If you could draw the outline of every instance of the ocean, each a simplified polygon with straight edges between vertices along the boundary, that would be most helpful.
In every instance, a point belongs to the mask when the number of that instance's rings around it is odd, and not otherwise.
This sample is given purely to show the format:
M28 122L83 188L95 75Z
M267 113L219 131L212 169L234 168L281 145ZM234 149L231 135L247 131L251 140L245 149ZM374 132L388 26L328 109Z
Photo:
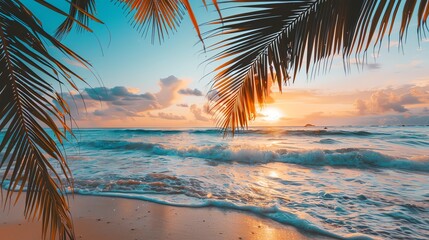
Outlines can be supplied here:
M303 231L338 238L365 239L429 239L429 126L376 126L366 127L296 127L254 128L240 132L234 137L224 138L221 131L214 129L75 129L76 139L65 144L68 162L73 174L76 194L110 196L145 200L163 204L198 208L212 206L223 209L232 209L244 211L288 225L292 225Z

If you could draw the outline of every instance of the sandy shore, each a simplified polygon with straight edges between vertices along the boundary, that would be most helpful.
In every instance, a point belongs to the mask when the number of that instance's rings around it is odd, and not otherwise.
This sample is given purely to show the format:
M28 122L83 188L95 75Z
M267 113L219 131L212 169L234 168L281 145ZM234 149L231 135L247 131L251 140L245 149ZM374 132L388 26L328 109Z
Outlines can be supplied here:
M167 239L182 240L202 239L206 240L223 239L263 240L294 239L321 239L320 237L299 232L296 228L283 225L271 220L262 218L242 212L212 208L188 208L167 206L144 201L106 197L83 196L75 195L71 202L71 206L78 239L97 240L128 240L143 239L148 240ZM21 200L17 205L9 210L0 210L0 240L41 240L41 224L37 222L33 223L25 221L22 214L23 205Z

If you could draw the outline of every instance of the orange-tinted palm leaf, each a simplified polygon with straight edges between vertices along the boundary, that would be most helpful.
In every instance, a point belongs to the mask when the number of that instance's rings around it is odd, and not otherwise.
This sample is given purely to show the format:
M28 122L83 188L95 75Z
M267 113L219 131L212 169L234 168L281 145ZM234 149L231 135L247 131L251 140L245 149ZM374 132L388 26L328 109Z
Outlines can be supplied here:
M210 49L220 51L212 57L213 61L225 62L215 70L216 74L213 80L213 88L220 96L210 104L216 116L218 125L225 130L230 129L233 133L237 129L247 127L248 121L256 117L256 104L263 106L269 94L270 81L274 81L282 90L282 85L290 79L294 80L298 72L304 67L307 74L311 68L326 70L331 57L341 53L346 60L353 53L360 53L381 42L385 34L390 34L399 8L402 12L400 21L400 34L398 38L402 39L414 13L418 10L417 18L419 31L426 23L429 9L428 0L414 1L386 0L365 0L361 1L349 0L260 1L255 0L232 0L236 7L244 7L241 13L224 17L222 21L213 21L219 27L209 36L214 37L222 37L222 41L213 45Z
M0 144L0 151L2 155L0 165L2 177L1 182L3 186L8 186L4 205L11 200L14 194L16 199L26 189L24 215L29 219L42 219L43 238L74 239L73 225L65 193L67 185L71 186L71 174L64 157L55 140L56 139L61 143L65 137L65 131L69 128L63 117L68 111L66 107L57 108L53 101L64 102L59 94L55 94L52 83L63 84L62 81L72 82L71 76L81 79L51 54L45 44L49 44L49 49L54 48L83 65L88 63L54 38L43 29L39 20L18 0L0 1L0 130L2 137ZM46 129L53 133L54 137ZM18 194L13 193L18 190Z

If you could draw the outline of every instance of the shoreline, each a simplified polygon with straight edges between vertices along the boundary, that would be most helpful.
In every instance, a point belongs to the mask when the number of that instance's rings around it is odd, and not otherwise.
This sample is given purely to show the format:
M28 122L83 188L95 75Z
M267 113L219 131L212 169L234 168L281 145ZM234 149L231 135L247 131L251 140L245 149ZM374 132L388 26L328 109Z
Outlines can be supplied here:
M209 240L233 239L252 240L305 239L330 239L323 236L303 232L292 226L285 225L253 214L237 210L221 209L213 207L195 208L169 206L147 201L112 197L76 195L69 198L75 227L76 238L91 240L101 239L106 240L138 240L142 239L159 240L167 239L182 240L202 239ZM16 206L0 210L0 236L5 240L41 240L41 222L27 222L23 216L23 203L24 195L22 195Z

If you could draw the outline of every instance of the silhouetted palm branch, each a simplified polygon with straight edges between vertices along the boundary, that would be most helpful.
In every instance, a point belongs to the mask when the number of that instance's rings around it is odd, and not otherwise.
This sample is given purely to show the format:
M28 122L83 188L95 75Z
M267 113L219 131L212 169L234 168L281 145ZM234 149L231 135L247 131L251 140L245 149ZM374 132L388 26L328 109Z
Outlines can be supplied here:
M56 36L61 37L65 34L69 33L73 27L74 23L78 22L82 24L77 24L78 29L84 29L88 30L89 20L95 21L99 23L103 23L92 14L95 12L95 0L71 0L69 10L66 20L57 28Z
M184 15L185 11L188 13L190 18L201 41L202 39L198 23L193 10L192 5L189 0L116 0L128 8L129 14L132 14L134 19L134 25L145 35L150 34L153 42L156 36L159 42L161 42L167 34L168 37L169 31L176 31ZM220 14L220 11L216 0L212 0L212 2ZM206 1L202 0L203 4L207 7Z
M168 33L169 35L169 30L176 31L185 12L185 7L181 0L120 0L117 2L123 3L123 6L128 7L128 14L133 14L133 25L144 35L151 34L152 42L153 42L157 36L160 43Z
M263 104L269 92L270 77L282 88L282 82L288 81L304 66L308 72L311 66L317 66L336 54L342 54L346 59L351 53L366 51L372 42L379 43L385 34L390 34L397 14L401 9L400 40L403 37L413 14L417 11L418 29L423 29L429 14L428 1L411 0L407 1L357 0L268 1L243 0L245 7L256 9L224 18L223 23L213 35L230 36L212 47L223 49L213 60L227 59L225 63L217 68L218 73L213 81L219 97L214 105L221 127L234 129L247 126L247 121L255 117L257 104ZM23 190L27 187L25 214L27 218L42 217L44 238L49 234L52 238L58 234L61 239L74 238L73 227L65 195L65 183L70 184L70 171L61 152L52 137L42 128L48 126L61 143L66 134L60 128L70 131L63 115L70 113L67 104L54 90L50 82L65 80L75 89L71 76L81 79L47 51L44 41L69 57L87 66L85 61L44 31L39 20L18 0L0 0L0 131L5 130L0 149L3 154L0 167L4 169L2 182L9 180L6 201L11 200L13 191L18 190L17 199ZM202 38L189 0L118 0L134 17L135 25L145 33L151 32L152 38L156 36L161 41L168 32L177 28L186 10L189 14L199 36ZM93 14L95 10L95 0L71 0L69 12L64 12L43 0L35 0L46 7L65 16L65 20L57 30L56 36L60 37L69 32L75 25L89 31L89 20L100 22ZM61 174L57 172L54 162L58 164ZM217 9L217 1L211 0ZM59 107L52 103L57 100Z
M75 239L72 221L65 193L65 182L72 187L71 174L64 157L54 140L43 127L49 127L61 144L67 132L71 132L65 117L69 112L68 104L56 93L49 81L55 81L62 85L65 79L71 87L77 89L70 77L74 77L83 80L50 54L46 47L46 43L87 67L88 63L43 30L39 20L18 0L0 1L0 121L0 131L5 130L0 146L0 150L3 154L0 166L3 170L2 185L5 181L9 182L5 203L10 202L14 191L18 190L17 201L23 190L27 190L24 213L27 219L42 218L42 237L66 239ZM161 41L169 30L176 29L186 9L189 14L198 34L201 39L197 22L188 0L119 0L134 14L135 24L145 31L151 30L152 39L157 35ZM95 15L95 0L71 0L69 11L65 12L45 0L34 0L43 6L66 17L56 32L56 37L60 38L71 31L74 26L92 32L88 25L91 20L102 23ZM218 8L216 0L212 3ZM59 166L60 172L56 166L54 162Z
M34 0L39 4L57 13L66 17L62 24L57 28L56 34L55 34L57 38L61 38L66 34L70 32L74 25L77 25L77 28L81 30L83 29L87 31L92 32L92 30L88 27L90 19L99 23L103 23L92 14L95 12L95 0L71 0L70 5L69 12L65 12L59 8L52 4L43 0Z
M18 0L0 1L0 131L4 131L4 135L0 145L0 150L3 154L0 166L3 175L1 183L9 182L5 199L5 203L11 201L16 190L16 201L26 188L24 215L29 219L37 218L42 220L42 238L49 237L53 240L57 236L61 239L74 238L73 226L65 194L66 183L71 186L71 174L64 157L54 139L62 143L66 136L66 132L71 131L67 124L65 115L69 113L69 108L61 96L53 90L52 83L61 83L65 80L76 90L72 77L83 80L50 54L46 48L46 44L62 53L66 56L86 66L88 63L43 30L39 20ZM54 137L49 134L44 127L52 130Z
M257 105L263 106L269 94L270 86L269 81L276 83L281 91L283 83L287 83L290 79L295 80L296 75L304 66L307 74L311 68L325 70L329 67L329 62L334 55L341 54L346 61L352 53L360 54L367 51L371 47L381 43L384 36L391 34L395 20L400 20L399 39L402 41L414 13L417 12L418 32L426 28L426 23L429 13L429 0L409 0L405 1L395 0L333 0L279 1L235 0L239 8L243 8L242 13L232 15L211 23L219 26L208 37L225 37L208 49L220 51L212 57L213 62L221 60L225 62L215 69L216 74L213 81L213 88L219 96L210 104L219 125L222 129L231 129L233 134L236 129L247 127L248 121L255 118Z
M189 0L117 0L115 1L127 9L129 15L133 15L133 25L144 35L150 34L153 43L157 36L159 42L162 42L165 36L168 36L170 31L176 31L186 11L191 20L200 39L202 39L198 23L193 10L192 5ZM94 14L96 9L95 4L95 0L71 0L69 11L66 15L59 9L43 0L35 0L52 10L67 16L66 20L58 27L56 36L61 37L65 34L69 33L75 23L81 29L92 31L88 28L89 20L93 20L97 22L102 23ZM217 0L211 0L219 14L221 16ZM206 0L201 1L207 7Z

